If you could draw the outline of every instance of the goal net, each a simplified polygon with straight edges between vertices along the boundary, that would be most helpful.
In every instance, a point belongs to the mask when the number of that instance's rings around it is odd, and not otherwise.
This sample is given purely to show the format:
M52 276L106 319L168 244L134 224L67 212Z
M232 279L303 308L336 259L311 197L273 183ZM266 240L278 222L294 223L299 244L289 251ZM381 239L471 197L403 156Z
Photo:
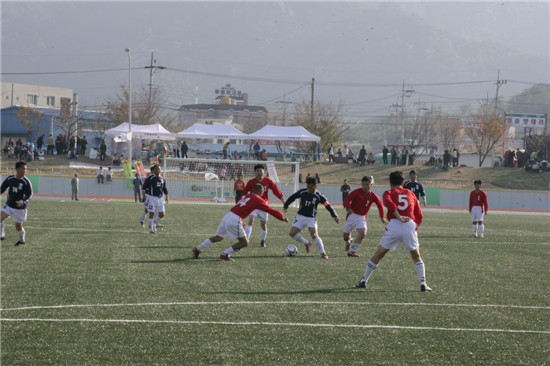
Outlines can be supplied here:
M240 174L245 184L255 176L254 166L258 164L264 165L265 175L271 178L284 194L285 199L298 190L299 186L299 163L295 162L264 161L250 160L234 160L165 158L162 175L166 178L170 199L176 199L234 203L235 196L234 183ZM269 192L269 201L279 200Z

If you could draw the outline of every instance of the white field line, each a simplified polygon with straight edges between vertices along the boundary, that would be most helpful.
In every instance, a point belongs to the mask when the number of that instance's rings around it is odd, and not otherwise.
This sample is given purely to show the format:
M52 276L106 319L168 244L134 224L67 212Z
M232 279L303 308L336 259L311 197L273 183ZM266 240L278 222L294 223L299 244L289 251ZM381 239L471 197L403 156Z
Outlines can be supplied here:
M550 306L507 305L495 304L456 304L434 303L401 303L379 302L355 302L333 301L222 301L218 302L204 301L192 301L188 302L147 303L113 304L76 304L22 307L10 308L2 308L0 311L6 312L11 311L39 310L54 309L86 308L111 307L139 307L156 306L217 305L221 306L230 305L368 305L391 306L415 306L438 307L491 308L537 310L550 310Z
M490 209L490 214L515 215L523 215L550 216L550 210L546 211L545 210L533 211L517 211L499 210L498 208ZM222 203L215 203L208 201L185 201L175 200L168 203L171 205L181 205L179 204L188 205L200 205L223 206L232 206L232 202ZM454 208L440 208L436 206L431 207L425 207L421 211L434 212L464 213L470 215L467 209L458 207ZM134 196L127 196L126 198L118 199L114 199L110 198L103 200L104 202L127 203L134 203L132 200ZM81 204L87 202L95 201L100 199L94 198L86 198L81 201ZM44 200L49 199L49 197L34 196L32 200ZM269 204L274 207L282 207L283 205L276 202ZM67 198L60 198L60 202L68 202Z
M25 225L25 228L33 229L38 230L51 230L65 232L97 232L98 227L83 228L81 227L67 227L63 228L57 227L50 227L30 225ZM106 232L127 233L136 233L145 232L145 229L141 228L136 225L136 229L128 228L123 229L115 228L110 229L102 228L101 229L102 232ZM550 245L550 242L537 242L535 243L522 243L522 245L544 245L542 246ZM502 242L498 245L517 245L517 243L507 242Z
M81 227L67 227L63 228L57 227L47 227L41 226L25 225L25 228L31 229L42 230L49 230L67 232L98 232L98 227L83 228ZM110 231L118 233L134 233L145 232L144 229L137 225L135 225L135 229L128 228L124 230L117 228L108 229L104 228L100 228L102 232L110 232Z
M1 318L0 322L54 322L63 323L67 322L90 323L108 323L131 324L169 324L192 325L218 325L241 326L265 326L288 327L334 328L376 329L411 330L442 331L467 332L509 333L534 334L550 334L550 331L522 330L509 329L473 328L456 328L434 327L403 326L387 325L367 325L355 324L297 323L252 322L207 321L164 320L123 319L58 319L24 318L20 319L10 318Z

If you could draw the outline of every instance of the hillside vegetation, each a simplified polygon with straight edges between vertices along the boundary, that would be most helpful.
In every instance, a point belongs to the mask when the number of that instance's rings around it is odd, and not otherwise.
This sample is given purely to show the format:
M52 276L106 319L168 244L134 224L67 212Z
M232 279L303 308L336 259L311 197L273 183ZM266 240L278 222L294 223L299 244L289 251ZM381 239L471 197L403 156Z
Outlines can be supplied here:
M446 172L426 166L388 166L374 165L362 167L354 164L303 163L300 170L305 178L308 173L312 175L319 173L322 184L342 184L343 179L347 179L350 184L359 185L361 178L365 175L374 176L376 186L387 185L387 178L392 171L401 170L407 175L409 171L413 169L417 171L420 180L428 187L432 187L466 189L473 188L473 180L482 179L484 189L531 190L549 190L550 178L550 173L537 174L526 172L522 169L500 168L487 168L467 167L450 169Z
M342 184L343 179L347 179L350 184L359 186L361 179L364 175L374 176L376 186L383 186L387 184L387 178L392 171L401 170L407 175L411 169L415 169L419 175L419 179L423 182L426 187L454 188L459 189L469 189L473 187L472 180L479 179L483 180L483 189L530 190L549 191L550 181L550 173L535 174L526 172L522 169L498 168L485 168L467 167L450 169L446 172L426 166L386 166L374 165L362 167L354 164L331 164L324 162L301 162L300 169L304 179L308 173L312 175L320 174L321 185L325 184L338 185ZM77 171L81 177L95 177L99 161L81 157L78 162L94 165L94 168L81 168L77 169L70 167L70 160L60 156L46 156L46 161L33 161L28 163L28 173L52 176L71 176ZM15 160L10 160L3 158L1 166L2 177L13 173ZM104 162L103 166L108 166L108 162Z

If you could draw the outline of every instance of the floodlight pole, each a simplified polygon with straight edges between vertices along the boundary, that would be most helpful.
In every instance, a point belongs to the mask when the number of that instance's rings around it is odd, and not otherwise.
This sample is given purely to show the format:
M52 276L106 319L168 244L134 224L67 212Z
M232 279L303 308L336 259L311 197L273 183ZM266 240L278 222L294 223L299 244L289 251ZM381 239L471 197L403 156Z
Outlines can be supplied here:
M129 150L128 159L130 163L130 169L132 166L132 141L133 137L131 136L132 128L132 85L131 80L132 82L131 71L131 51L129 47L125 49L128 55L128 64L129 62L128 71L128 75L129 79L128 84L128 94L129 92L128 99L129 97L128 106L128 118L130 138L129 141Z

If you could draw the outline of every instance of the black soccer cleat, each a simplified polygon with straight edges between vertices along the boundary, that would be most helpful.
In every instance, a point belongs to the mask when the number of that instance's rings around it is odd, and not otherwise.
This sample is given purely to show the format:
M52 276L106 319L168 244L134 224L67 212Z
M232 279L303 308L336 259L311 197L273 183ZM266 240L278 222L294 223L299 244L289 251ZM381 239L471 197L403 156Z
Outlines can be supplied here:
M433 290L430 287L425 284L424 284L420 286L420 291L423 292L430 292Z
M219 259L223 261L234 261L234 259L228 254L222 253L221 255L220 253Z
M18 246L23 245L26 243L24 242L23 242L19 240L19 241L16 242L14 246Z
M265 240L261 240L260 243L260 247L266 247L266 245Z
M361 281L354 287L359 288L366 288L366 282L362 281Z

